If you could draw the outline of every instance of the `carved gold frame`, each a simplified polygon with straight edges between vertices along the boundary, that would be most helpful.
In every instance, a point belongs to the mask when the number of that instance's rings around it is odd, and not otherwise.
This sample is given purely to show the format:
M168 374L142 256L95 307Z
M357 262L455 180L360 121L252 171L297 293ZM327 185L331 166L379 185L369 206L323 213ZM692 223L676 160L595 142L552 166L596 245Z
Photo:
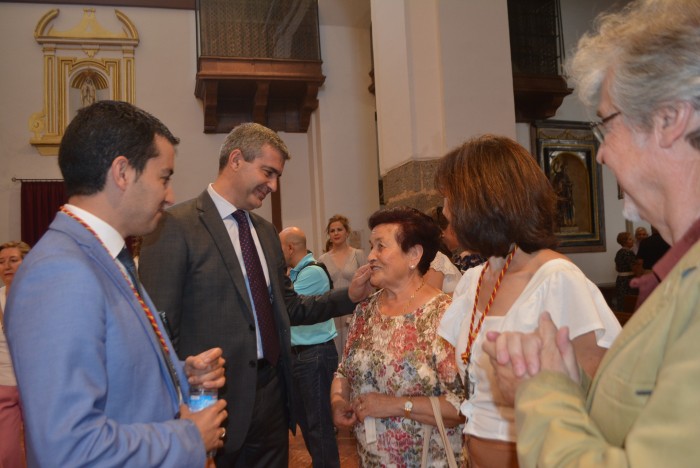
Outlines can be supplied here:
M598 143L587 122L545 120L534 122L531 128L532 147L540 165L557 192L557 216L555 232L560 242L557 250L564 253L601 252L606 251L602 166L596 162ZM562 211L567 211L569 216L567 221L563 221ZM568 186L568 190L559 190L564 185ZM568 192L568 198L562 192ZM566 183L561 182L566 179Z
M56 155L65 129L75 113L79 108L97 100L108 99L135 103L134 51L139 42L138 32L129 18L117 9L113 11L123 27L121 32L111 32L98 23L94 8L85 8L80 23L68 31L55 31L51 24L59 14L58 8L49 11L39 20L34 33L35 39L43 47L44 76L43 111L32 114L29 120L29 130L34 134L30 141L42 156Z

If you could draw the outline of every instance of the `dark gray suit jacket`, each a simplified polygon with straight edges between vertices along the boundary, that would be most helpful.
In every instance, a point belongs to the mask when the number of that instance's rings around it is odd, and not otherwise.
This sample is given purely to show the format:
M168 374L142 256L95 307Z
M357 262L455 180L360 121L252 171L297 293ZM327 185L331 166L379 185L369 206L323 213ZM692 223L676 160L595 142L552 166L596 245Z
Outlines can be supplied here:
M154 233L144 239L139 266L141 280L156 306L166 313L171 327L173 343L180 357L195 355L213 347L221 347L226 361L226 384L221 395L228 403L226 451L240 450L253 417L257 376L257 349L253 311L242 271L228 233L212 200L206 190L200 196L170 208ZM295 293L291 282L286 275L286 263L280 246L278 234L273 225L257 215L249 213L266 257L274 314L281 346L280 369L291 429L297 426L291 403L291 356L290 325L312 324L352 312L354 307L345 289L330 292L320 296L300 296Z

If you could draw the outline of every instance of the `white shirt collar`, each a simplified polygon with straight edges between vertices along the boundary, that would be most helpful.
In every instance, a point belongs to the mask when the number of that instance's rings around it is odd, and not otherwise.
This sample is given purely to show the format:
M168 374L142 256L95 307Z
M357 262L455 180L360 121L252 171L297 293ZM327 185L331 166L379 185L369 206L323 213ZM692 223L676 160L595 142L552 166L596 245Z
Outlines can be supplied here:
M210 183L207 189L207 191L215 205L222 219L232 215L237 209L234 205L217 193L213 187L213 184Z
M65 204L64 207L83 221L96 233L99 239L105 246L112 257L116 258L125 245L125 241L116 229L109 224L93 214L74 205L69 204Z

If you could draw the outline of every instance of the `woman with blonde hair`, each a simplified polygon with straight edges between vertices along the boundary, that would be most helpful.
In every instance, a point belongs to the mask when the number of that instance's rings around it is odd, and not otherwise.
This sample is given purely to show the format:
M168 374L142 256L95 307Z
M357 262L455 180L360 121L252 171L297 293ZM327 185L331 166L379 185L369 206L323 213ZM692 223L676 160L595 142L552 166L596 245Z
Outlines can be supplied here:
M350 246L348 240L351 230L348 218L337 213L329 219L326 229L327 236L330 243L330 248L318 258L318 262L323 263L326 267L332 279L334 289L348 287L356 270L361 266L367 263L367 257L364 251ZM335 339L338 355L341 355L347 340L350 315L334 318L338 335Z
M0 441L0 467L20 467L25 465L23 449L23 444L21 440L22 426L22 417L18 390L7 343L4 333L4 312L9 291L16 272L30 249L29 245L24 242L11 241L0 245L0 272L4 285L0 290L0 333Z

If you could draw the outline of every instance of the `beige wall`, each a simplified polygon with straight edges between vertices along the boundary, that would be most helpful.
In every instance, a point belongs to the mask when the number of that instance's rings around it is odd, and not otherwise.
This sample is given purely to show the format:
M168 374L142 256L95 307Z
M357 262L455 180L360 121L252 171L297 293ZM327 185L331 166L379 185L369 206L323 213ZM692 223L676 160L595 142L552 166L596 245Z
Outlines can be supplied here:
M322 26L320 31L326 81L319 93L320 108L313 114L309 134L281 134L292 150L293 159L288 162L282 181L284 226L298 225L309 234L309 245L318 255L325 239L322 233L328 217L337 212L348 215L354 228L360 231L362 245L366 248L368 236L365 219L378 207L377 180L379 171L373 97L368 93L370 62L369 27ZM136 51L136 104L158 116L181 138L173 183L178 201L196 196L216 175L218 150L224 135L204 135L201 102L194 97L196 65L194 13L189 11L120 8L134 23L142 40ZM68 29L78 22L83 8L75 6L0 3L0 171L0 241L19 238L19 183L12 183L10 178L60 178L55 157L41 157L29 143L28 116L42 109L42 51L32 36L38 20L51 8L60 8L60 15L54 22L56 29ZM460 95L461 77L468 76L471 69L482 66L493 67L494 82L510 81L510 64L490 52L495 48L501 53L503 44L478 40L483 22L477 9L486 7L456 0L441 0L437 11L430 11L440 35L429 40L443 49L443 56L434 60L452 61L443 67L443 108L440 118L445 122L443 134L419 133L419 142L427 142L430 149L422 154L423 145L405 141L406 152L395 154L396 147L386 147L386 168L399 164L417 148L423 157L433 157L434 148L454 146L476 132L491 131L516 136L526 147L530 146L527 126L514 124L511 116L512 96L507 93L488 94L488 81L471 86ZM607 252L570 256L594 282L614 282L613 260L617 247L614 236L625 227L614 176L604 168L604 187ZM562 0L566 47L570 50L597 12L611 4L614 0ZM590 115L570 96L554 118L570 120L590 120ZM97 7L97 19L112 31L120 28L111 7ZM474 105L495 111L484 119L459 118L463 108ZM393 57L407 70L420 71L419 64L399 50ZM436 103L426 101L402 102L394 104L423 109L422 119ZM479 48L463 62L451 60L466 48ZM487 9L492 14L504 11L505 0L500 0ZM411 79L410 86L423 86L425 74ZM491 21L500 27L503 40L507 41L506 23ZM407 27L415 29L416 16L408 15ZM409 2L413 13L429 7ZM270 210L268 201L259 212L269 218ZM381 0L382 4L392 3L403 8L404 2ZM408 127L421 123L417 118ZM440 62L429 65L436 70Z
M378 208L376 156L373 98L368 91L370 63L369 30L325 26L321 31L326 83L319 93L320 105L308 134L280 134L292 149L292 160L288 162L283 179L283 225L300 225L309 234L309 246L318 253L325 240L321 232L328 217L337 211L348 215L356 228L364 228L367 216ZM225 135L204 135L201 102L194 97L196 62L194 13L190 11L131 8L120 8L134 23L139 33L140 43L136 50L136 104L157 116L181 139L176 159L176 171L173 183L177 200L182 201L198 195L216 175L219 147ZM58 8L61 12L52 25L59 31L74 27L82 16L82 6L0 3L0 106L0 241L19 238L20 184L11 182L10 178L60 178L56 157L40 156L29 143L30 135L27 125L30 114L42 110L43 76L42 48L32 37L38 21L49 9ZM119 31L121 27L114 14L114 8L96 7L97 20L110 31ZM260 211L263 216L270 217L270 208L268 200Z

